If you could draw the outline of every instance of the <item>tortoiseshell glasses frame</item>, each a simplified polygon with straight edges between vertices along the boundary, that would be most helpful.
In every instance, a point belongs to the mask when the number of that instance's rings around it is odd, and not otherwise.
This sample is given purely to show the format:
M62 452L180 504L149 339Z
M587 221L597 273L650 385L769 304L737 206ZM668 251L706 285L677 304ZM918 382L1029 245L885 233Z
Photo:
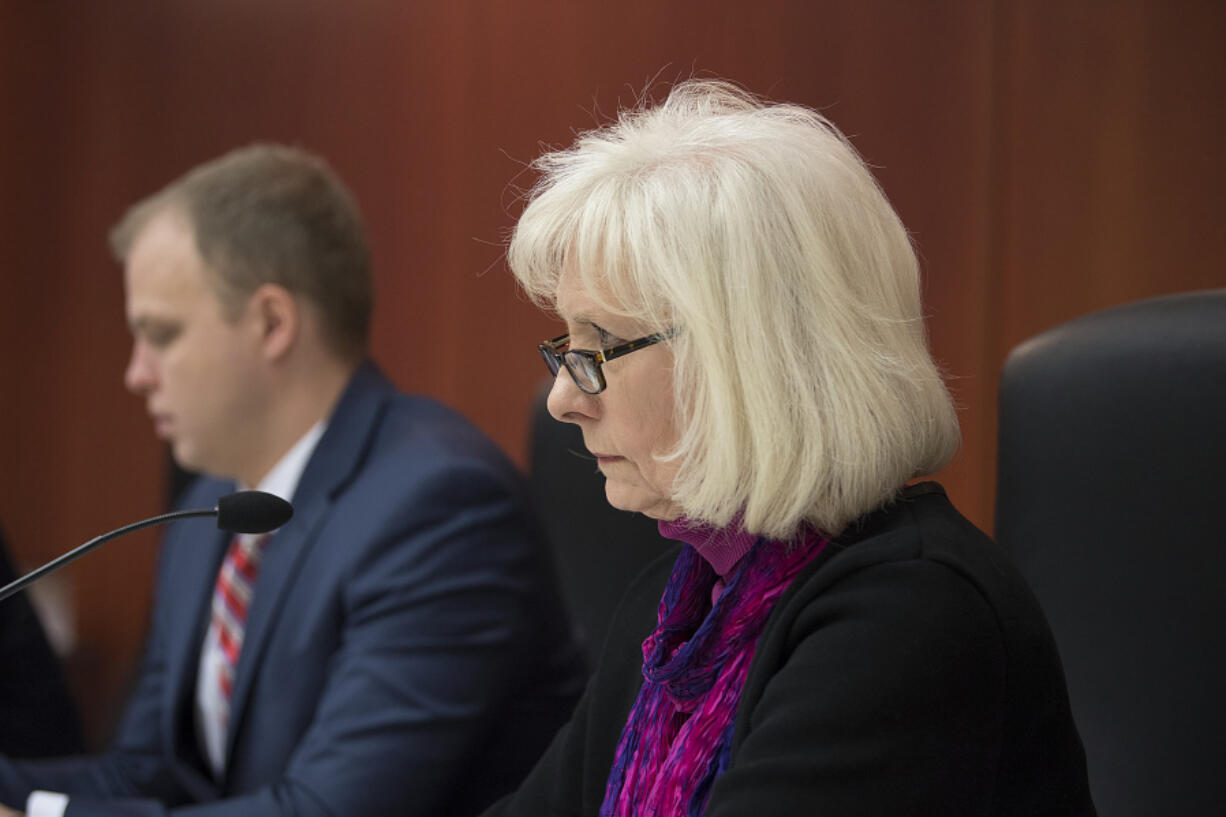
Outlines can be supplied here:
M671 338L674 332L663 332L650 335L605 349L595 350L585 350L569 349L569 333L540 343L538 349L551 374L555 377L564 365L582 392L594 395L603 391L607 385L601 366L606 362Z

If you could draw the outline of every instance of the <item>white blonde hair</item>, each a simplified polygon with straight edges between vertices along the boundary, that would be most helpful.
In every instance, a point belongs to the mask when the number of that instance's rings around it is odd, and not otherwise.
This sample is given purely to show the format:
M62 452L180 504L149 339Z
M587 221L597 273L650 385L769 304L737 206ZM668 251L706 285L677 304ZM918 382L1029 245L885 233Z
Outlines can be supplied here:
M746 530L777 539L792 539L805 524L834 535L856 518L888 502L908 479L942 468L958 446L959 432L953 403L928 350L921 308L918 262L904 227L854 148L829 120L809 109L791 104L766 104L726 82L691 80L675 86L664 103L623 111L615 123L580 135L570 148L545 154L533 164L541 174L511 239L507 258L518 281L536 303L552 309L561 270L568 265L600 306L638 321L649 331L678 330L673 338L675 407L680 438L671 456L680 462L672 498L689 518L723 527L740 514Z

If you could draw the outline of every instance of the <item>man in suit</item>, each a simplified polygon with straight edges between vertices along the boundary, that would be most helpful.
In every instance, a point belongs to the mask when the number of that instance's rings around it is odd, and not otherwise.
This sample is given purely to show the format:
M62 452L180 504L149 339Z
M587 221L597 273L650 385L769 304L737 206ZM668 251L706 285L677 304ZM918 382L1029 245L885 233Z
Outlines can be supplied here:
M145 398L157 435L168 441L179 465L206 473L183 497L182 506L207 506L237 486L262 489L293 500L294 518L271 536L227 538L199 519L174 524L163 543L147 651L132 699L109 751L97 757L31 762L0 760L0 801L35 815L172 814L182 805L191 815L459 815L473 812L516 783L567 715L581 684L579 656L566 628L520 478L494 445L455 413L430 400L398 393L366 357L371 294L368 252L357 210L341 184L321 161L298 150L254 145L204 165L131 210L111 236L125 270L126 312L135 340L124 383Z

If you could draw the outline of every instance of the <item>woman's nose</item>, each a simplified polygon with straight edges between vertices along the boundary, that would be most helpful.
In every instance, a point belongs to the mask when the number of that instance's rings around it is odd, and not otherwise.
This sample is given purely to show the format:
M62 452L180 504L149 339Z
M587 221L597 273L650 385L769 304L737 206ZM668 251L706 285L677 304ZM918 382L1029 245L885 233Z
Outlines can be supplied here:
M563 366L555 377L547 399L547 408L554 419L564 422L578 423L585 419L594 419L599 415L600 402L598 396L588 394L579 389L569 371Z

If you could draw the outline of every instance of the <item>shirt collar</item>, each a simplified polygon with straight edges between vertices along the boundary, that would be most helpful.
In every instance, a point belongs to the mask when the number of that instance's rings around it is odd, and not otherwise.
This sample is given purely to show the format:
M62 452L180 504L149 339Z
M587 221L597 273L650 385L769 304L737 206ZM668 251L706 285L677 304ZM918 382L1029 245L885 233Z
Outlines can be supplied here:
M291 501L311 456L327 426L327 420L321 420L309 429L281 458L255 488L257 490L273 494L287 501Z

